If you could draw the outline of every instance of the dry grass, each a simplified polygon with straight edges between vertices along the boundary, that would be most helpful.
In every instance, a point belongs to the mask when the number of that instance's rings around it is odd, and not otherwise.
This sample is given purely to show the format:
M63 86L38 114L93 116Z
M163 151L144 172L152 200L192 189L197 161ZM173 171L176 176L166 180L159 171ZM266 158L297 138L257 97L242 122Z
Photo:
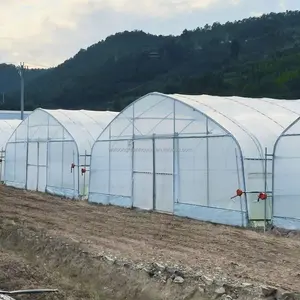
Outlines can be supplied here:
M135 274L134 272L120 266L110 266L100 261L83 254L81 250L75 245L67 244L59 239L50 239L43 233L38 234L30 228L24 227L19 227L15 224L7 224L7 222L2 222L1 226L0 237L1 246L0 251L0 276L1 288L11 290L33 288L59 288L59 293L35 296L34 299L94 299L105 300L120 299L141 300L164 299L152 292L157 283L151 281L145 276ZM32 299L32 296L23 296L19 299Z

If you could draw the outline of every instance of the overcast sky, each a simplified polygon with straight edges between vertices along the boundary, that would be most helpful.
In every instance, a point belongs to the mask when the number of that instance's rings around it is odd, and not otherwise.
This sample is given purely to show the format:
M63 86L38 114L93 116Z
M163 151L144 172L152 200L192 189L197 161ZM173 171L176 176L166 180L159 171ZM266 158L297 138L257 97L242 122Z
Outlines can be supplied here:
M0 62L16 63L23 61L32 66L55 66L78 52L81 48L85 48L112 34L120 31L137 29L156 34L180 34L185 28L192 29L218 21L222 23L252 16L256 16L266 13L300 9L300 0L0 0Z

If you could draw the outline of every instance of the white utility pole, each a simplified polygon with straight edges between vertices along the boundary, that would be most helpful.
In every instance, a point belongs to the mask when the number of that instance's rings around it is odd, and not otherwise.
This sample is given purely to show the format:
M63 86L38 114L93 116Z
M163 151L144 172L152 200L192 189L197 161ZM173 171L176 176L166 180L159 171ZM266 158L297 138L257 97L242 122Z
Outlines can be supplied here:
M20 106L21 114L21 120L25 119L24 118L24 70L27 68L24 66L24 62L22 63L20 63L20 64L17 68L20 78L21 84L21 108Z

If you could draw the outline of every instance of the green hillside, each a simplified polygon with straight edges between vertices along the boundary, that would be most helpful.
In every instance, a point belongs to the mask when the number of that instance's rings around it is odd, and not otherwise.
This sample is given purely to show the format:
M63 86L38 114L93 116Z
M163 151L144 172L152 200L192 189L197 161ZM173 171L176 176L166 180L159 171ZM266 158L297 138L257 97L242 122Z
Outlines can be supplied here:
M26 109L33 109L40 106L47 108L92 109L120 109L139 96L151 91L158 91L168 93L176 93L250 96L251 97L300 98L300 11L290 11L285 13L264 15L259 18L251 18L221 25L217 23L190 31L185 30L180 36L156 36L139 31L118 33L84 50L80 50L77 55L34 79L27 82L26 87ZM19 91L15 91L8 94L7 108L12 109L18 107L19 99Z
M10 92L19 88L20 84L20 78L17 71L15 66L11 64L0 64L0 93L5 93ZM39 69L29 69L26 74L26 78L25 79L26 83L28 83L32 80L37 78L37 77L45 72L45 70Z

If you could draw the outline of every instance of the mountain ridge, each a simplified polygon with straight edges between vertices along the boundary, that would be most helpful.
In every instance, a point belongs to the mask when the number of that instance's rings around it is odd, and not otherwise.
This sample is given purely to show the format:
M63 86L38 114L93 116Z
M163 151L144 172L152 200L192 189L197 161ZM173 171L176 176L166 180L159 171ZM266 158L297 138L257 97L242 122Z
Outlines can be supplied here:
M76 55L56 67L42 71L33 71L30 77L26 71L25 93L26 109L32 110L37 107L75 109L110 109L119 110L138 97L152 91L193 94L207 93L215 95L236 95L253 97L300 98L300 87L298 83L300 79L300 11L288 11L280 14L275 13L222 24L217 22L194 30L184 30L181 35L175 36L154 35L139 31L117 33L85 49L81 49ZM18 108L19 89L16 87L7 91L7 102L2 106L9 110Z

